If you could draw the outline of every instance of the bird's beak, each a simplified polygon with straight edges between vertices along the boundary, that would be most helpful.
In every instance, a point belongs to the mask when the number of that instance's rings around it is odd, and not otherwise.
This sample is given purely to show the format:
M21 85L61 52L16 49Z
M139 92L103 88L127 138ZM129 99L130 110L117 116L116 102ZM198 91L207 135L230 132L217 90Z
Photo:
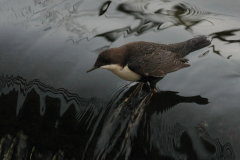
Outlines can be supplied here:
M91 69L86 72L87 73L92 71L98 68L99 67L93 66Z

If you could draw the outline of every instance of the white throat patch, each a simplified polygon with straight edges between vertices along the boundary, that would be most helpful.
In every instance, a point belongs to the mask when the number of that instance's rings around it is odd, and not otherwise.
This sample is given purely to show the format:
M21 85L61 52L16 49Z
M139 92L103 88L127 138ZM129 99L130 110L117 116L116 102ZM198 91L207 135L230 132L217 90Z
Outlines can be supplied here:
M116 64L113 64L109 65L105 65L100 67L100 68L109 70L121 78L128 81L136 81L140 80L141 76L138 74L132 71L128 68L128 65L126 65L123 69L120 65Z

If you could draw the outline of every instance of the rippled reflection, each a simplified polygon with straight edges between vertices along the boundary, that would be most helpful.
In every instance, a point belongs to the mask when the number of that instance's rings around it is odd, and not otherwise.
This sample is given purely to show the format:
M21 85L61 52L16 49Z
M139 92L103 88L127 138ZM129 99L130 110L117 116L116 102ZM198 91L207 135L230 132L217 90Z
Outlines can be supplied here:
M166 123L162 116L179 103L196 103L202 105L209 104L208 99L200 96L193 96L189 97L181 96L176 92L170 91L160 91L154 94L150 92L148 84L134 83L125 85L106 95L103 100L102 98L94 98L86 99L70 93L65 89L55 89L36 80L28 82L21 77L14 77L2 76L0 80L1 88L0 97L1 123L4 127L3 133L15 132L22 128L29 137L30 141L34 140L35 145L50 148L54 143L54 148L60 148L69 154L79 158L86 159L92 158L97 159L120 159L127 158L132 159L161 158L165 157L176 159L197 158L198 152L193 149L192 139L184 125L176 123L172 125ZM228 156L235 157L230 143L228 143L223 146L208 135L206 130L202 127L197 127L200 133L203 141L203 148L209 149L209 144L211 147L211 156L206 151L205 154L216 158ZM12 126L17 124L18 128L9 129L7 126Z
M199 135L201 139L202 144L205 146L206 150L208 150L211 154L206 158L209 159L235 159L235 155L234 154L233 149L230 143L227 143L223 145L221 144L219 139L210 137L207 131L202 125L198 125L197 127L198 129Z
M55 31L63 28L70 33L68 38L78 42L83 39L87 38L89 40L95 37L101 36L105 37L108 41L113 42L121 36L141 35L150 31L160 31L175 26L184 26L186 31L193 32L193 27L198 25L202 22L206 21L212 25L213 24L208 17L212 17L220 15L215 13L204 11L193 5L186 3L180 3L172 1L160 1L156 0L146 1L140 1L136 0L119 3L119 2L106 1L102 3L95 3L97 2L79 0L69 1L58 0L56 1L51 0L47 1L41 1L35 0L34 2L35 6L27 5L27 6L11 8L10 10L9 6L14 5L14 2L9 2L3 5L3 9L7 9L6 13L8 17L11 17L18 21L27 27L33 26L38 27L43 27L43 31ZM112 11L106 12L110 8L116 8L117 10ZM101 24L106 24L104 23L113 24L107 26ZM91 20L88 18L96 18L95 20ZM1 17L7 21L6 17ZM25 4L29 0L25 0Z
M214 16L219 15L209 12L205 12L194 6L192 6L186 3L177 3L169 2L167 3L163 1L132 1L124 3L118 5L118 10L129 15L134 16L135 20L142 20L136 27L129 26L124 28L101 34L96 35L99 36L104 36L108 40L112 42L119 38L122 34L126 37L132 35L140 35L150 31L158 31L163 30L169 28L173 26L184 26L186 30L191 32L193 31L192 27L197 25L204 21L211 22L204 17L209 15ZM158 6L158 8L153 8L154 4ZM162 27L164 23L168 23L166 26Z
M240 43L240 39L232 40L234 39L226 39L229 37L236 35L235 31L236 32L239 32L240 30L240 29L236 29L232 30L227 30L220 32L213 33L208 36L210 36L214 39L218 39L224 42L231 43Z
M28 145L27 156L46 157L52 160L54 155L63 155L68 159L135 159L139 160L144 159L237 159L239 147L239 86L239 34L239 18L220 13L227 13L210 3L213 8L204 5L203 1L183 2L167 0L139 0L105 1L83 0L22 0L18 2L13 0L3 0L0 4L0 63L1 73L15 76L0 76L0 139L0 158L19 155L16 151L20 141L24 141L24 145ZM86 75L85 71L97 56L92 52L99 53L107 48L118 47L131 41L149 41L159 43L172 43L204 34L212 38L211 47L189 54L191 68L168 75L158 85L162 88L155 94L149 93L149 86L136 83L126 84L122 81L105 72L98 71L91 75ZM200 121L205 124L196 126ZM114 85L120 86L113 90ZM220 4L229 2L219 1ZM110 90L107 94L106 88Z
M162 24L166 22L172 22L174 27L175 26L181 25L185 26L186 31L187 30L191 30L191 27L205 20L204 16L209 15L214 15L213 13L201 11L200 9L196 7L186 3L165 3L157 1L147 2L149 1L143 2L139 2L137 3L133 1L134 2L120 4L118 8L119 10L128 14L134 15L136 19L142 19L145 23L148 22L154 22L159 29L161 25ZM158 8L153 8L153 5L159 5ZM142 27L140 27L140 31Z
M211 37L213 38L211 39L216 39L222 41L222 42L226 42L228 44L239 43L240 45L240 39L235 39L235 38L237 34L238 31L239 33L240 29L233 29L231 30L225 30L220 32L216 32L209 35ZM217 54L218 55L222 56L221 52L220 50L216 50L216 49L215 45L214 45L209 46L212 48L213 52ZM229 58L233 55L229 55L228 57L227 55L227 59L231 59Z
M105 1L107 2L103 3L102 7L100 9L99 16L103 15L107 10L111 3L111 1Z

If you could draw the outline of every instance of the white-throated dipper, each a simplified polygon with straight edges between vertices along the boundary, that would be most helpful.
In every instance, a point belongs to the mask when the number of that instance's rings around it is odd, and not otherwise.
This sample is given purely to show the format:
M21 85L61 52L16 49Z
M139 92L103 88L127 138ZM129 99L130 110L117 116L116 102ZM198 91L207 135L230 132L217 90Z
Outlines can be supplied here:
M101 52L98 57L94 65L88 72L98 68L108 69L121 78L128 81L146 82L150 82L150 87L153 92L156 92L156 83L164 77L168 73L176 71L183 68L189 67L188 60L189 59L183 58L187 55L192 52L207 46L211 44L211 43L206 36L199 36L180 43L168 44L161 44L150 42L142 42L144 41L133 42L126 44L117 48L113 48L107 49Z

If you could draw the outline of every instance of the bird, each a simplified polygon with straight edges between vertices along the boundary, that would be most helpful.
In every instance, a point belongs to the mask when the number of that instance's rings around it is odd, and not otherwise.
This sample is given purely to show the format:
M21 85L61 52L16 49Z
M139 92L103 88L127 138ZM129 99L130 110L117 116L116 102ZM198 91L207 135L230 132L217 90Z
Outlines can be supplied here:
M179 43L167 44L162 44L151 42L147 42L141 41L131 42L116 48L110 48L103 51L99 54L95 63L92 68L87 71L87 73L94 70L98 68L105 69L109 70L121 78L125 80L130 81L141 82L150 84L150 88L153 93L157 93L156 83L166 76L167 74L190 66L189 61L185 56L192 52L203 48L211 44L211 41L204 35L200 35L188 40Z

